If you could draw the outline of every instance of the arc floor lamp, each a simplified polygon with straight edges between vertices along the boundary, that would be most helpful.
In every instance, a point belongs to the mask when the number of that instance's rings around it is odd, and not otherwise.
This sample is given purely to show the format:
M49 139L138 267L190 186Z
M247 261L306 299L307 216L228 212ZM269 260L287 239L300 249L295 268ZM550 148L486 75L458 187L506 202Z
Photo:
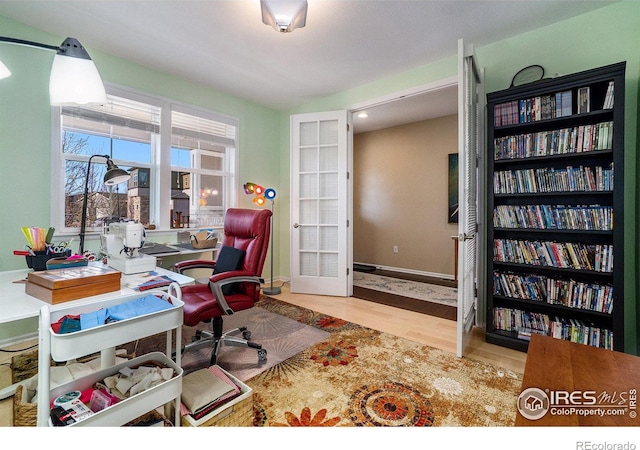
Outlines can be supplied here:
M274 230L273 223L275 219L274 208L276 193L275 189L271 188L266 189L260 185L248 182L244 184L244 190L246 194L255 194L253 201L254 204L260 207L264 206L266 204L266 200L271 200L271 205L272 215L270 227L270 287L262 289L265 295L276 295L281 293L281 288L273 286L274 254Z
M0 43L5 43L42 49L56 52L51 69L49 89L51 105L58 106L94 103L101 104L106 103L106 94L103 82L96 67L87 51L77 39L68 37L59 46L55 46L26 40L0 36ZM0 79L6 78L11 75L11 71L0 61Z

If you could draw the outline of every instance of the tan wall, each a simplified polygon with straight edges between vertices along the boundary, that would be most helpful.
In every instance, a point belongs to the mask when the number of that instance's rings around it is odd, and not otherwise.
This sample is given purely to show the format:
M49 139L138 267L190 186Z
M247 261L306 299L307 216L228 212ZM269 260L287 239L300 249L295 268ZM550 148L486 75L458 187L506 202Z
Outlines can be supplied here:
M431 120L354 135L354 262L454 276L454 243L450 236L457 234L457 224L448 224L448 154L457 153L457 114ZM398 253L393 252L393 246L398 246Z

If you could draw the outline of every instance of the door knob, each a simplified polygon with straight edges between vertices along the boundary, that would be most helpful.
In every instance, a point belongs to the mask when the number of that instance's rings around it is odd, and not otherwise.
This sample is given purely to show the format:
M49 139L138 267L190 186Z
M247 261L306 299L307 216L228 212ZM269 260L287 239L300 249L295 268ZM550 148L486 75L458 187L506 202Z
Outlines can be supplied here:
M295 228L299 228L301 226L297 223L294 223L293 227Z

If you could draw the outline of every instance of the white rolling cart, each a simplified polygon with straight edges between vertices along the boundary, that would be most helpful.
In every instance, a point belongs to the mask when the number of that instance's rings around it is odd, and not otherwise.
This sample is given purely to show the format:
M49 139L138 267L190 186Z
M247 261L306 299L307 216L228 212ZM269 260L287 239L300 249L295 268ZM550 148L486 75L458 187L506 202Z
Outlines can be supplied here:
M183 304L179 285L173 282L167 291L151 290L124 296L116 294L113 298L80 306L72 306L51 312L48 306L43 306L40 311L39 331L38 396L37 426L49 426L50 400L68 392L87 389L126 366L133 367L155 362L174 369L175 377L121 401L69 426L120 426L158 407L174 402L174 426L180 426L180 398L182 390L181 345L181 329L183 321ZM158 295L172 304L171 308L67 334L56 334L50 326L66 315L77 315L120 304L143 297L150 294ZM50 390L50 361L67 361L101 351L101 370ZM166 331L167 339L167 353L153 352L116 365L114 348L118 345ZM176 329L176 343L172 346L172 332ZM176 361L171 361L171 354L175 346Z

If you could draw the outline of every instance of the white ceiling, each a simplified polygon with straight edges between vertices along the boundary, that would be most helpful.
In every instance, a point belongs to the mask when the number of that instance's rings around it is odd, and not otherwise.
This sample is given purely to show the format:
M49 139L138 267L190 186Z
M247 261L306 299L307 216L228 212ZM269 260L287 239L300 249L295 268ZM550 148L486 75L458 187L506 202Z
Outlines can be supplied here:
M285 35L262 23L259 0L160 0L8 1L0 0L0 14L61 37L75 37L90 51L94 49L150 67L277 110L293 108L309 100L349 89L372 81L406 71L456 54L458 38L463 38L477 47L605 6L613 1L579 0L472 0L308 0L307 26ZM432 107L447 103L455 104L455 99L429 103ZM446 115L439 111L432 111L436 115Z

